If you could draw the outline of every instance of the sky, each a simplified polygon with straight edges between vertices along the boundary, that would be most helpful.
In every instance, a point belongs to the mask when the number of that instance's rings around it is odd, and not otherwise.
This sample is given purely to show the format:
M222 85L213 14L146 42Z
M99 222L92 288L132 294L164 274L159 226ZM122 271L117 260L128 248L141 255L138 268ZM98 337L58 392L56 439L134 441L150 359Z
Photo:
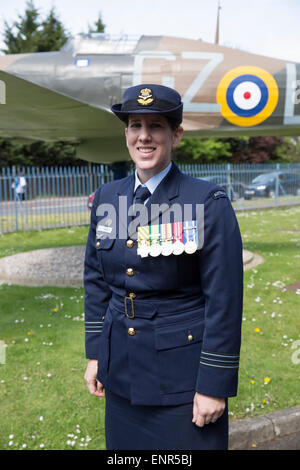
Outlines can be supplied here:
M82 1L74 0L34 0L34 5L40 10L41 18L45 17L52 6L67 29L72 35L88 31L88 25L94 23L100 11L107 33L116 34L140 35L138 34L175 36L193 39L199 39L213 43L215 39L216 23L218 0L152 0L148 1L134 0L86 0ZM250 52L300 63L300 30L299 26L300 10L300 0L220 0L221 5L220 28L220 44L230 47L235 47ZM26 0L0 0L0 49L4 47L1 34L5 20L10 24L18 18L18 14L24 14Z

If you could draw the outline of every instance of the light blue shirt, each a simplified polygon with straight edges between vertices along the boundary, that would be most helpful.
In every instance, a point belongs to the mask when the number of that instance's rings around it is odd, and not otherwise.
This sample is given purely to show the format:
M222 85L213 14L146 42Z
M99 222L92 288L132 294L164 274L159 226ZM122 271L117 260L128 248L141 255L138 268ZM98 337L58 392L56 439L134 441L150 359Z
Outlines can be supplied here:
M152 177L144 184L141 183L138 177L137 170L135 170L135 180L134 193L139 185L140 185L144 187L147 187L151 194L152 195L156 188L167 174L171 168L172 164L172 162L170 162L168 166L160 172ZM144 204L146 204L149 198L144 201Z

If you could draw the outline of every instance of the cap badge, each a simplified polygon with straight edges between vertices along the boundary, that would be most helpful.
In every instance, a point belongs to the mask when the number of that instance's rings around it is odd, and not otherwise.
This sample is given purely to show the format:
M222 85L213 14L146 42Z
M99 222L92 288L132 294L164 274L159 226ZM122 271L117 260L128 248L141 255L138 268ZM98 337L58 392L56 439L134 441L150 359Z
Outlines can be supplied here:
M140 95L138 96L138 100L137 100L140 104L144 106L148 105L154 101L154 100L152 97L151 90L147 88L140 90Z

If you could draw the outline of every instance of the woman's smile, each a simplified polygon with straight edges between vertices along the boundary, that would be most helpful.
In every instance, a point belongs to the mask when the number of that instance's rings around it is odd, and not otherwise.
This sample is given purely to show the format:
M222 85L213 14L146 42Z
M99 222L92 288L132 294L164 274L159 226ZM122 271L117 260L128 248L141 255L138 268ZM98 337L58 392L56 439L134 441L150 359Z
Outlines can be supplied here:
M150 153L154 151L155 149L155 147L145 147L139 146L138 149L140 151L143 153Z
M152 155L155 150L155 147L148 147L141 146L137 147L138 151L145 155L150 156L150 154Z

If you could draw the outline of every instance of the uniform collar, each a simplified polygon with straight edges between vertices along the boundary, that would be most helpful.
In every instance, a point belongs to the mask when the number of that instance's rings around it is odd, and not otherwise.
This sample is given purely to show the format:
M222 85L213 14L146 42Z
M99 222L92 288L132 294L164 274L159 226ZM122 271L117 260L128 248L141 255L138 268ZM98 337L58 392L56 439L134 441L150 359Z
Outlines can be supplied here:
M163 176L160 182L157 186L154 192L145 204L148 209L150 208L150 204L156 204L161 205L165 204L168 205L170 201L175 199L179 194L180 183L182 176L182 174L174 162L171 162L170 170L168 167L164 170L167 174ZM123 229L127 230L130 219L128 215L128 210L133 201L135 184L135 176L133 172L131 175L121 180L117 187L113 202L116 208L116 211L122 211L127 214L127 224L123 224ZM120 207L120 200L119 196L125 197L125 202L122 198L122 203ZM149 218L148 223L150 223L151 210L149 210Z
M168 166L160 172L152 177L144 184L141 183L138 177L137 170L135 170L135 180L134 193L139 185L146 186L150 192L152 194L165 176L167 175L170 170L172 166L172 162L170 162Z

